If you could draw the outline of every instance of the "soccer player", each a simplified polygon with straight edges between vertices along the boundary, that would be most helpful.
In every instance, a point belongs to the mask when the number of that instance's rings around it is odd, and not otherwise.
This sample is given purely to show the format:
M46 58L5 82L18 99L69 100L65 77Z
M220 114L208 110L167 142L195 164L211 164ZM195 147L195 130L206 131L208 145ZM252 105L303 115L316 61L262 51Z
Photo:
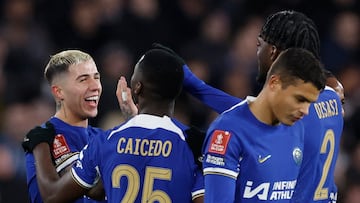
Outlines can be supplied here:
M344 88L342 84L336 77L332 72L328 71L326 71L327 80L326 83L329 87L333 88L338 95L340 99L342 106L342 112L343 118L345 115L345 111L343 107L343 106L345 103L345 99Z
M54 97L56 104L56 111L54 116L50 118L49 122L55 127L55 132L56 136L51 149L52 159L58 173L61 175L66 172L73 162L77 160L80 151L85 146L92 135L98 133L103 130L88 126L88 119L96 116L98 111L97 109L102 89L100 81L100 76L93 58L88 54L78 50L66 50L58 53L52 56L45 69L44 75L51 87L51 91ZM26 159L27 180L30 199L30 203L39 203L43 202L41 197L36 178L37 174L35 170L36 165L34 157L31 152L26 152ZM87 197L83 197L73 202L96 202Z
M31 146L36 160L44 160L38 163L36 167L38 182L45 202L65 202L70 201L86 193L97 181L100 173L108 202L188 202L200 200L203 193L202 173L196 164L192 153L185 140L188 136L184 131L189 128L171 117L174 110L175 100L181 91L183 78L182 64L177 61L171 54L159 49L151 49L137 63L131 80L132 94L139 109L139 114L117 127L102 135L92 136L89 142L81 152L79 158L70 171L60 178L54 170L47 163L51 158L47 152L50 146L41 140L37 141L34 134L29 133L27 145ZM49 124L46 129L52 129Z
M209 127L204 144L204 155L203 168L205 179L205 202L255 202L266 201L289 202L295 189L297 179L302 161L303 150L304 128L301 122L296 122L308 114L310 104L316 101L320 92L325 86L325 76L320 62L307 50L296 48L289 48L281 53L272 65L268 73L264 87L256 98L248 98L220 115Z
M338 156L340 140L344 123L343 117L345 113L343 107L345 98L344 95L344 89L342 85L331 72L327 71L325 76L327 77L325 90L321 92L318 100L311 106L309 114L313 116L304 117L304 123L308 133L310 136L305 137L306 142L304 155L309 157L303 161L300 171L302 171L299 175L295 193L292 202L336 202L337 198L337 187L335 183L334 176L336 161ZM307 188L307 190L300 190L303 188ZM313 161L317 159L317 163Z
M317 114L313 113L316 105L312 103L308 117L314 117L310 119L303 120L305 126L305 145L308 150L304 150L303 163L298 180L293 199L295 200L299 198L299 202L332 202L336 201L337 191L334 180L333 168L335 167L337 154L339 149L343 123L338 114L323 119L319 118ZM306 49L313 53L320 60L320 55L319 51L320 43L317 30L313 21L302 13L294 11L280 11L268 17L262 28L258 38L258 49L259 71L257 79L262 84L272 63L281 51L293 47L298 47ZM221 113L242 100L227 94L206 84L194 76L186 65L184 65L185 78L184 83L184 89L219 113ZM334 142L331 147L330 155L321 150L321 143L325 138L328 128L334 129ZM330 98L338 102L333 106L339 110L343 106L339 106L338 97L334 91L327 87L325 91L321 91L318 102L326 102ZM315 125L310 121L314 119L320 120L325 125ZM332 87L341 91L341 87L332 86L330 79L327 84ZM310 189L309 185L319 186L317 191L316 188ZM316 179L311 175L300 175L303 174L317 174ZM325 172L317 173L314 171L319 171L319 168ZM340 93L343 101L343 93ZM323 159L328 155L329 159ZM336 81L335 85L339 83L334 77ZM322 191L320 196L318 191ZM327 126L327 128L320 127ZM303 186L301 182L305 183Z
M342 135L344 110L342 105L344 101L344 92L341 83L328 70L326 73L327 81L325 90L321 92L318 100L310 108L309 116L304 117L304 125L307 130L308 134L305 138L304 159L300 170L302 171L299 175L296 188L292 202L300 203L305 202L327 202L335 203L337 199L337 187L335 183L334 176L336 161L338 156L341 133Z

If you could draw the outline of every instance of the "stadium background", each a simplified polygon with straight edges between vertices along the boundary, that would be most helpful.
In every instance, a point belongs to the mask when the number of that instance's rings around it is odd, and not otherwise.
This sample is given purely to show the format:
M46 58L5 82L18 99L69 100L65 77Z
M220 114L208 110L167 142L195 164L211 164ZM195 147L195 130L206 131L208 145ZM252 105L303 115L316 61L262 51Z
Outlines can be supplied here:
M65 49L76 48L90 53L94 58L101 73L103 92L99 108L99 116L91 121L92 125L107 128L114 126L122 121L115 95L116 82L120 75L131 76L133 65L143 52L150 48L153 42L159 42L172 48L185 58L195 74L210 84L240 98L258 93L259 87L254 81L257 69L256 50L256 37L265 18L270 14L280 10L289 9L303 12L315 21L319 31L321 40L321 58L326 67L334 72L344 85L346 101L345 106L345 124L337 167L336 178L340 192L339 202L351 203L360 202L360 11L360 2L355 0L320 0L316 1L304 0L167 0L63 0L59 1L41 0L0 0L0 203L27 203L26 179L23 153L20 143L25 133L34 126L43 122L54 113L55 106L47 85L43 79L43 70L50 55ZM186 123L205 129L217 115L184 92L177 103L176 117Z

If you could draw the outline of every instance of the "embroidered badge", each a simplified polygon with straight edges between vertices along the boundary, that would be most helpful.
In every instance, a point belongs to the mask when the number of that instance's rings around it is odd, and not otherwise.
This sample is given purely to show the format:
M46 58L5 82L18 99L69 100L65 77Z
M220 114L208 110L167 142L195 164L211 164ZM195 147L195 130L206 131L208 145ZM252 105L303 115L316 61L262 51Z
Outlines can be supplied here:
M212 133L211 141L208 152L209 151L210 152L219 154L224 155L226 151L228 143L230 139L231 134L228 131L216 130Z
M53 155L55 159L65 154L70 153L70 149L68 145L64 136L65 135L59 134L57 136L56 134L53 144Z
M300 148L296 147L295 149L294 147L293 154L293 158L296 164L299 165L301 164L303 156L302 152Z

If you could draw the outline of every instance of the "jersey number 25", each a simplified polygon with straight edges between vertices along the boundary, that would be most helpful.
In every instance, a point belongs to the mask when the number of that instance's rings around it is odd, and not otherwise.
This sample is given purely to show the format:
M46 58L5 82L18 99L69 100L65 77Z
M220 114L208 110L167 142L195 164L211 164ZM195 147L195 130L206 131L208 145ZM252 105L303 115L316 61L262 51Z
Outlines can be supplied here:
M146 202L151 203L157 201L161 203L171 203L171 200L167 193L161 190L153 190L154 179L168 180L169 181L171 180L172 172L170 169L154 167L147 166L145 170L145 175L143 188L141 202ZM125 176L128 180L128 186L124 196L121 202L135 202L139 191L140 185L140 178L139 174L135 168L131 165L123 164L124 165L119 165L113 170L112 175L112 186L116 188L120 188L120 181L121 177Z

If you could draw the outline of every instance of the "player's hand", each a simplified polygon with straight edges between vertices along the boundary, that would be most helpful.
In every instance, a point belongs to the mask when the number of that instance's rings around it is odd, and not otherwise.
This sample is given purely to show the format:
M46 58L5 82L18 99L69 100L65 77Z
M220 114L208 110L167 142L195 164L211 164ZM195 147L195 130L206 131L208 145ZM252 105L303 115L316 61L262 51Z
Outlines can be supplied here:
M116 95L118 99L119 105L123 115L124 116L126 120L138 114L138 109L134 102L132 98L131 90L127 85L127 83L125 77L121 76L118 82L117 86Z
M29 131L26 135L25 135L23 143L22 141L22 146L25 152L32 152L35 147L40 143L45 142L49 144L50 148L54 147L53 146L54 139L56 134L53 124L48 121L47 121L45 125L45 127L37 126Z
M186 65L185 60L182 58L174 51L170 48L158 43L153 43L152 46L152 48L159 49L163 50L167 52L175 57L177 61L183 65Z
M202 131L194 127L190 127L189 129L185 130L185 132L187 135L187 136L186 140L189 146L193 153L195 162L200 168L201 170L202 166L203 157L202 152L202 147L205 137L205 132Z

